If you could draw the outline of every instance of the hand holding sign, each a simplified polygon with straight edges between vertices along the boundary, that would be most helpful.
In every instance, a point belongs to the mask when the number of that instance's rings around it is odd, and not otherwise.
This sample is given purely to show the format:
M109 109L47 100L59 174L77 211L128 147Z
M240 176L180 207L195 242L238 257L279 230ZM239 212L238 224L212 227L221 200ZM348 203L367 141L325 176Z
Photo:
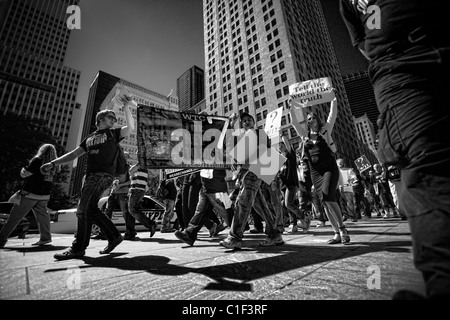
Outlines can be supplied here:
M281 122L282 118L283 108L279 108L268 115L266 122L265 131L269 137L271 139L278 138L279 136L279 132L281 128Z
M295 84L290 86L290 93L292 100L292 104L299 107L310 107L316 105L333 101L336 97L335 95L335 91L332 86L332 82L330 78L320 78Z

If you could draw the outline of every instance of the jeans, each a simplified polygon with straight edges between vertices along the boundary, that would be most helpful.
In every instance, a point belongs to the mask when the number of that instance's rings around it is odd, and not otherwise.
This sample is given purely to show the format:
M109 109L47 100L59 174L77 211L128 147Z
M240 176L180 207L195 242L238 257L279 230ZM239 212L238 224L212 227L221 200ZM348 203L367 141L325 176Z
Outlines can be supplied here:
M35 200L29 199L22 195L20 205L14 205L10 212L10 215L7 222L3 227L0 232L0 243L5 243L11 234L20 222L27 214L31 210L33 211L36 221L38 225L40 236L40 240L43 241L52 240L50 229L50 217L47 211L47 200Z
M196 210L194 215L190 221L188 226L185 231L191 239L195 241L198 233L208 219L212 220L210 214L216 215L212 211L215 210L224 220L227 225L231 224L229 213L225 208L223 204L216 198L215 194L210 194L206 193L202 188L199 194L199 199Z
M107 205L105 213L111 220L115 203L118 202L125 222L126 228L126 235L132 236L136 235L135 226L135 220L130 214L128 210L127 199L127 194L122 193L118 194L111 194L108 198Z
M128 210L131 217L132 222L126 220L127 230L127 234L134 235L136 234L135 227L135 220L139 221L143 226L149 229L156 223L148 217L142 212L139 210L141 203L142 199L144 198L145 192L144 190L133 189L129 191L128 198ZM133 233L128 233L129 229ZM127 227L129 222L130 228Z
M162 224L161 231L164 231L171 230L171 226L170 226L172 218L173 218L174 214L175 201L171 199L164 199L165 209L162 220Z
M354 201L355 201L353 192L352 192L345 191L341 192L341 201L343 209L342 211L347 213L349 217L353 219L357 219L358 217L355 211Z
M363 192L354 192L355 204L355 212L358 217L361 215L361 203L363 204L364 208L364 214L366 217L370 217L371 215L371 210L370 205Z
M241 178L239 194L236 203L235 212L230 231L230 236L239 241L243 239L244 230L252 207L254 207L255 211L263 218L266 223L265 233L267 234L269 238L276 238L280 233L275 223L275 219L261 190L261 186L262 180L253 173L249 171Z
M83 251L89 246L92 224L95 223L101 230L109 242L110 242L118 238L120 234L116 227L108 216L105 215L98 207L98 202L104 191L111 186L113 179L111 175L104 173L90 173L86 178L81 191L81 197L78 204L77 215L78 221L75 239L72 244L72 249L76 252Z
M428 298L450 296L450 140L448 136L450 125L450 116L447 93L450 87L449 66L450 46L442 47L434 47L430 45L416 45L400 54L393 53L383 59L371 63L369 71L375 91L376 99L381 113L379 122L380 132L378 155L384 163L398 165L402 168L399 194L398 194L400 210L407 215L413 240L414 264L424 277Z
M292 187L286 187L285 195L284 199L286 208L288 209L290 217L290 221L292 225L297 225L297 219L304 220L305 218L304 211L302 211L296 203L295 201L297 196L297 193L299 188L295 186L290 186Z

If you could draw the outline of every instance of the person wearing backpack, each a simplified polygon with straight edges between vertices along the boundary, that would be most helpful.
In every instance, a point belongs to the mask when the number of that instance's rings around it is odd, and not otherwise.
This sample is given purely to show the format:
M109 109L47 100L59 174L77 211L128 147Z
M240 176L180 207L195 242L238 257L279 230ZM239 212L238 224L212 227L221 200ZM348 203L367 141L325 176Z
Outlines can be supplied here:
M113 223L98 207L98 202L103 193L111 186L116 175L117 159L120 152L119 143L122 140L135 130L135 123L129 106L137 107L137 103L128 97L122 99L126 121L126 126L119 128L112 129L117 122L116 114L111 110L102 110L96 116L96 122L97 130L90 135L74 150L48 163L41 166L41 172L47 172L53 169L57 166L74 160L87 153L87 169L84 183L82 188L77 210L77 229L75 237L71 247L64 252L55 254L54 258L58 260L65 260L84 257L86 248L89 246L92 224L94 223L102 230L108 240L108 244L104 249L100 251L100 254L108 254L116 248L124 239Z

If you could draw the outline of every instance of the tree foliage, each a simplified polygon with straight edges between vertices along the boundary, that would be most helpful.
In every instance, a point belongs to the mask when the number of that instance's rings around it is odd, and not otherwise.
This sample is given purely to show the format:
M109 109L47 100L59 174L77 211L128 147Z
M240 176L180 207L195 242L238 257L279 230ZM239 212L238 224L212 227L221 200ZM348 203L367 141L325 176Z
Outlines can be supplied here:
M58 155L62 155L65 151L63 147L56 141L47 125L46 121L34 119L27 116L21 116L9 113L0 117L0 201L7 201L11 195L19 189L23 181L20 176L20 170L27 165L36 153L40 146L47 143L55 145ZM67 179L68 167L64 167L56 176L52 192L52 198L63 197L66 196L60 185Z

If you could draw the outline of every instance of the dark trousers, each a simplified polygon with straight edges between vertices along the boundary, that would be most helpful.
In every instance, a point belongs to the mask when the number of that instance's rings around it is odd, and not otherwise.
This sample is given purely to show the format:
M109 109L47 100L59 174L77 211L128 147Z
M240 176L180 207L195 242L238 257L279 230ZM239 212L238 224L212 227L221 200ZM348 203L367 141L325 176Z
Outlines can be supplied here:
M136 234L135 227L135 221L128 209L128 198L127 194L120 193L122 194L111 194L108 198L107 205L105 213L111 220L112 217L114 206L116 202L119 203L120 208L126 225L126 235L134 236Z
M450 115L448 91L450 87L450 45L438 48L428 45L405 48L401 54L392 54L372 63L369 70L381 115L379 120L380 134L378 155L384 163L395 163L403 168L399 195L400 209L407 215L412 234L415 266L421 271L425 281L428 297L435 298L450 295L450 139L448 138L450 126Z
M135 226L136 220L138 221L148 229L150 229L156 222L152 220L139 210L142 200L145 195L145 191L137 189L130 189L128 196L128 209L125 220L126 224L126 235L134 236L136 233Z
M98 207L98 201L106 189L111 186L113 179L111 175L103 173L95 173L87 175L81 191L81 197L78 204L77 215L77 229L74 242L73 240L72 249L77 252L85 250L89 246L92 224L94 223L99 227L106 237L109 242L113 241L121 235L109 217L106 216Z
M363 205L364 209L364 214L366 217L370 217L371 215L371 210L370 205L367 199L365 198L364 193L359 191L355 191L354 193L355 203L355 212L358 217L361 215L361 204Z

